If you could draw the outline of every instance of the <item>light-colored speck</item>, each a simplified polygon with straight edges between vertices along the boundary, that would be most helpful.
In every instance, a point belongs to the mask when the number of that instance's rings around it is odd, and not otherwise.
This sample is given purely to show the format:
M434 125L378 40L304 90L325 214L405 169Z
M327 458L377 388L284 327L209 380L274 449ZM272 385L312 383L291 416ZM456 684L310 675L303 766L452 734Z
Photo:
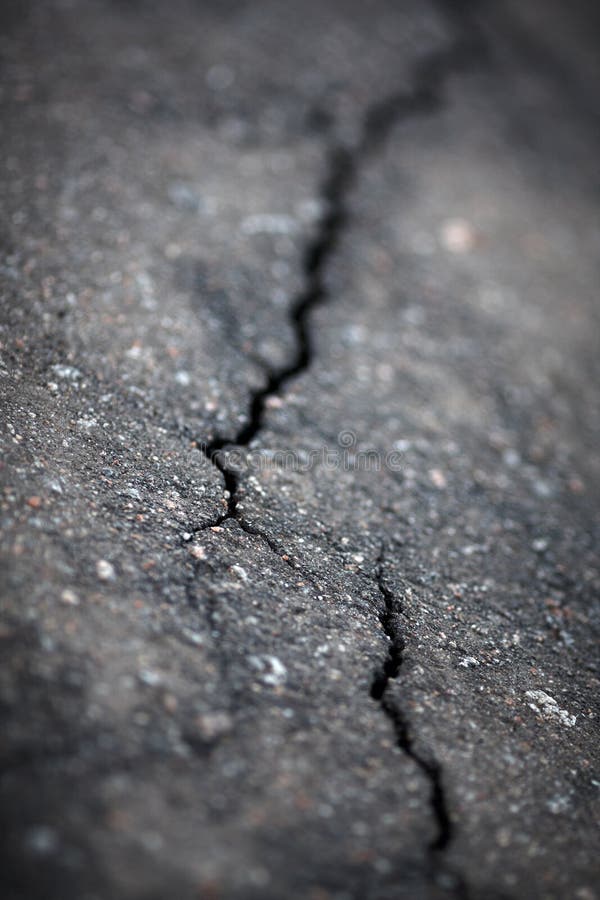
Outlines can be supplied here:
M114 567L109 561L101 559L96 562L96 570L99 580L104 581L111 581L115 579L116 575Z

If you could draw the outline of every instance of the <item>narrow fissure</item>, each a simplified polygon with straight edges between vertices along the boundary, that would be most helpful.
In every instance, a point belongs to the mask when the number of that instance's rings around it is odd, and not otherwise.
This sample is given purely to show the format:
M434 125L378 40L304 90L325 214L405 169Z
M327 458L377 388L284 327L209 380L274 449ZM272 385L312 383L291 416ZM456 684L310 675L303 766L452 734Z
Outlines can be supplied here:
M438 831L430 845L431 851L442 851L452 839L452 826L439 763L434 760L428 759L415 749L406 716L399 704L387 694L390 681L398 679L402 665L405 646L401 618L403 614L403 608L401 602L385 583L384 572L384 553L383 548L376 563L376 580L384 605L380 618L381 626L389 641L388 653L379 670L375 675L371 687L371 697L379 703L384 713L392 723L398 747L413 760L429 781L430 785L430 802Z
M296 350L288 365L275 369L268 369L266 384L251 395L246 422L234 436L217 435L210 441L198 440L199 448L209 462L217 468L223 477L227 494L227 511L198 531L218 525L229 519L241 520L238 508L240 480L238 472L227 462L226 447L247 447L262 429L267 401L311 366L314 353L309 326L310 315L316 307L327 300L324 272L349 219L347 199L357 181L361 169L370 156L382 148L393 127L406 120L433 112L443 104L442 88L447 77L471 65L482 54L480 43L471 37L463 37L449 47L431 54L416 67L413 90L398 92L370 106L364 114L359 139L354 147L334 145L328 154L327 173L319 193L325 210L314 238L307 247L302 261L306 284L291 307L289 318L294 333Z
M204 455L223 475L227 496L227 511L210 525L218 525L230 518L240 519L238 508L239 474L227 463L226 447L247 447L262 428L265 408L269 398L279 392L286 383L309 368L313 357L313 350L308 321L311 312L326 296L323 280L323 272L347 220L345 198L355 178L356 160L348 149L336 148L329 153L328 174L320 193L326 209L315 238L308 245L304 254L303 268L306 278L306 286L296 299L289 314L289 319L294 331L296 350L292 360L284 367L268 371L266 384L252 395L249 406L247 421L231 439L218 434L210 443L200 442L199 446Z
M240 474L227 460L227 448L247 447L261 431L268 400L311 366L314 354L309 322L313 310L328 299L324 273L350 217L347 201L368 158L382 148L392 129L403 121L432 114L443 106L443 89L448 78L485 58L486 48L464 13L469 3L462 0L450 13L458 19L463 35L448 48L432 53L416 67L413 90L400 92L372 105L364 115L359 139L354 147L333 146L328 155L327 173L320 191L325 210L314 238L307 246L303 260L305 287L291 307L289 318L294 333L296 349L288 364L276 369L267 369L265 385L252 394L249 402L247 420L232 437L218 434L209 442L198 441L197 445L206 458L223 476L227 501L227 510L213 521L193 530L199 532L234 518L245 532L258 536L293 569L293 564L268 536L245 521L239 509ZM388 692L390 681L398 678L403 661L404 640L401 622L402 606L385 582L383 550L377 562L377 583L385 604L380 619L382 627L389 640L388 653L371 685L371 695L392 724L398 747L412 759L428 780L430 787L430 804L437 831L429 850L437 857L452 841L453 831L440 765L436 760L427 758L415 748L405 713ZM466 886L458 878L461 896L467 896Z

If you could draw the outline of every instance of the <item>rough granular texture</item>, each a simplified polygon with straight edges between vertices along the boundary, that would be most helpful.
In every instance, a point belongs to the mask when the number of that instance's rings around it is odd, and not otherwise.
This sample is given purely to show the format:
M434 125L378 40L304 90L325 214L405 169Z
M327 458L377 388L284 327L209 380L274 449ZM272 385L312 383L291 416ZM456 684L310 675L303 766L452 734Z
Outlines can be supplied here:
M599 413L598 12L583 0L444 4L307 0L138 2L50 0L4 4L0 16L3 255L0 271L1 531L0 811L2 891L7 900L562 900L598 898L598 555Z

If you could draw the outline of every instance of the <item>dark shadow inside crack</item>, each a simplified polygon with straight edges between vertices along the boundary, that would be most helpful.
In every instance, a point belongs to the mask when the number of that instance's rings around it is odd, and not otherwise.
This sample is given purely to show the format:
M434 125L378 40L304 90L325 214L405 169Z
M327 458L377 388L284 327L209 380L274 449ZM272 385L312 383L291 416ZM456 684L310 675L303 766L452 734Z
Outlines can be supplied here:
M239 475L228 463L223 451L230 447L248 447L262 429L268 400L276 395L291 381L310 368L314 357L314 347L309 325L312 312L329 298L324 276L327 266L350 219L348 200L363 167L370 157L381 150L393 128L402 122L416 117L430 115L443 106L445 81L451 76L471 66L483 57L483 46L469 28L464 27L462 35L450 46L434 52L421 61L414 72L412 89L399 91L369 106L363 116L359 138L354 146L332 144L327 156L326 174L321 186L320 195L324 211L315 234L305 250L303 264L305 286L292 305L289 316L297 348L288 363L280 368L266 368L266 384L251 394L245 422L233 436L217 434L210 441L198 440L198 446L209 462L223 474L227 494L227 511L207 527L220 524L229 518L240 518L238 507Z
M380 617L381 626L389 641L387 655L381 666L374 676L370 691L372 699L379 703L383 712L392 724L397 745L408 757L412 759L428 780L430 787L430 804L436 824L436 834L430 845L430 850L435 853L444 850L452 840L453 830L440 766L438 762L425 756L415 748L406 714L396 700L389 696L388 689L392 680L397 680L401 672L405 643L401 621L403 608L400 600L386 584L383 570L385 563L383 548L376 563L376 580L384 604Z
M288 363L278 368L265 368L265 385L251 394L245 422L234 435L216 434L210 441L198 440L197 444L206 458L223 475L228 509L211 523L191 531L195 532L220 525L229 519L235 519L241 528L264 539L272 550L285 558L280 549L268 536L246 524L239 508L240 474L227 460L227 448L248 447L262 429L269 399L277 395L290 381L309 369L315 354L309 320L315 309L329 299L324 273L350 219L348 200L364 166L370 158L382 149L392 130L403 122L434 114L444 106L446 84L450 77L485 60L487 49L468 13L469 3L443 4L449 16L457 21L459 35L452 44L423 58L413 72L413 88L395 93L371 105L364 113L358 140L352 147L333 143L327 155L327 166L320 193L324 211L314 236L306 248L303 259L304 287L292 305L288 318L295 338L295 349ZM377 563L377 583L384 602L380 622L389 642L387 654L371 683L371 697L377 702L392 725L397 745L416 765L426 778L430 788L429 804L437 831L429 846L432 857L432 871L438 868L440 855L453 840L453 828L440 763L416 749L405 712L389 692L390 682L398 679L403 662L404 640L401 622L402 606L386 583L383 574L383 548ZM466 896L466 887L461 880L460 895Z

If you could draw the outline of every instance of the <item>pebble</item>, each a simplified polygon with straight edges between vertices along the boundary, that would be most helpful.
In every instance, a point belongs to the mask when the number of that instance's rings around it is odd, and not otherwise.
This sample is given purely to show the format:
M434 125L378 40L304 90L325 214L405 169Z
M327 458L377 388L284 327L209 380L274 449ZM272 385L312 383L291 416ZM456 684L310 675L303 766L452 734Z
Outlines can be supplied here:
M76 381L82 377L81 371L75 367L67 365L56 364L50 367L57 377L67 380Z
M458 666L466 668L472 668L476 667L480 665L479 661L473 657L468 656L463 658L463 659L459 661Z
M114 567L109 561L102 559L97 561L96 566L96 570L99 580L104 581L111 581L115 579L116 575Z
M528 706L541 717L548 720L554 720L567 727L573 727L576 723L577 716L570 714L559 706L556 700L545 692L540 690L526 691L525 695L529 701Z
M435 487L441 490L447 487L447 480L442 470L438 469L432 469L429 473L430 478Z
M553 815L558 815L568 810L570 803L570 797L566 795L557 795L546 802L546 806Z
M143 669L138 674L139 680L144 684L148 686L156 686L160 684L162 679L160 673L153 670L147 669Z
M197 646L203 646L205 642L204 638L201 633L193 631L194 630L187 628L183 628L182 632L187 639L192 643Z
M278 686L284 683L287 679L287 669L277 657L268 655L254 655L249 658L250 664L260 672L260 680L265 684L272 686Z

